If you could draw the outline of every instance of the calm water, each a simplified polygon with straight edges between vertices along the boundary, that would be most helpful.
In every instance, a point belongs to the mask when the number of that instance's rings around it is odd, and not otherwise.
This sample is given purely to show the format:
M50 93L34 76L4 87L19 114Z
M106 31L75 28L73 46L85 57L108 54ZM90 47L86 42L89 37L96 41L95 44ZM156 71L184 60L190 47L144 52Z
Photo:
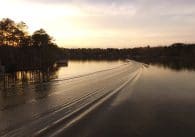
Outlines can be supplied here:
M30 100L34 99L40 99L48 96L48 94L55 91L55 89L53 89L54 85L59 84L61 80L62 81L73 78L82 76L99 71L117 67L118 66L124 63L124 61L69 61L67 66L55 66L51 69L46 71L21 71L11 74L6 74L6 76L0 76L0 109L3 110L8 108L17 106L23 104L24 104Z
M54 92L53 85L59 84L59 82L68 79L84 75L102 70L113 68L118 66L124 63L123 61L69 61L68 66L56 67L47 71L37 71L17 72L12 74L8 74L6 77L1 77L0 82L0 106L1 110L2 110L22 104L26 103L27 101L33 99L31 98L40 99L46 97L50 92ZM165 94L164 87L171 90L171 92L167 93L167 99L170 98L170 94L176 94L171 98L175 98L183 100L195 99L195 88L194 84L195 78L195 72L193 69L187 70L189 69L183 67L175 69L169 65L162 64L158 64L154 65L151 65L143 71L143 75L146 80L144 81L150 81L150 87L153 83L155 84L157 80L160 90L153 93L153 95L160 96Z
M94 116L88 118L83 125L78 127L72 131L70 136L78 136L76 134L86 136L100 137L117 136L135 136L170 137L174 136L181 137L187 136L194 137L195 133L194 129L195 125L195 83L195 72L193 67L192 69L190 64L175 63L173 62L166 64L164 61L163 64L157 63L150 65L142 64L135 62L113 61L69 61L68 66L55 67L46 71L40 71L18 72L2 77L0 81L1 86L0 95L0 117L1 121L0 128L1 130L9 128L22 122L26 122L34 116L42 116L40 119L35 117L36 123L30 122L29 127L25 130L27 134L31 126L35 129L38 126L43 127L47 126L47 122L53 118L54 121L58 120L71 110L77 109L96 98L107 93L107 92L116 90L129 77L133 78L117 95L110 100L109 104L105 103L99 111ZM51 114L51 118L45 117L45 114ZM19 133L23 134L23 129ZM66 105L70 103L74 105ZM103 70L110 70L108 71L101 71Z
M138 79L129 84L114 98L107 104L99 110L99 114L98 112L93 115L88 117L84 121L80 126L76 126L67 136L71 136L78 137L82 136L91 137L160 137L195 137L195 129L194 131L195 123L195 72L193 68L191 68L189 64L183 66L182 63L178 63L174 64L169 62L168 64L163 63L163 64L147 65L142 69L142 72Z

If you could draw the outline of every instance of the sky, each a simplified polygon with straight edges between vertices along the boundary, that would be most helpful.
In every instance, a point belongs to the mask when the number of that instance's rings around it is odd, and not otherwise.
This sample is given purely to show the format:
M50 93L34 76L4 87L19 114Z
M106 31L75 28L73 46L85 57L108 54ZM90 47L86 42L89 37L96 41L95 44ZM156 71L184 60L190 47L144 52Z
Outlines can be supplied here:
M195 0L0 0L0 19L5 18L10 18L18 22L23 21L28 25L30 33L31 33L40 28L45 29L49 34L55 38L55 42L61 47L70 48L130 48L139 46L148 46L146 45L154 46L167 45L178 42L191 43L195 42Z

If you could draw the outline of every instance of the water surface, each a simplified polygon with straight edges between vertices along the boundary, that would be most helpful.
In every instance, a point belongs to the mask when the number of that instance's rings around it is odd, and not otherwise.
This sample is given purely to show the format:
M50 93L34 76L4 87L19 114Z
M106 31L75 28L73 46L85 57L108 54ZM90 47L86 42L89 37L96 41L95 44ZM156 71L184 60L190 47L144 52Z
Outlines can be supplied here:
M188 69L191 65L186 65L189 67L182 66L182 63L178 64L174 64L174 62L167 64L169 65L164 64L144 65L145 66L142 70L142 72L138 79L130 83L114 98L106 105L97 112L90 116L85 120L82 121L79 126L75 126L69 133L63 135L71 136L70 135L77 137L81 136L90 137L117 137L121 136L128 137L185 137L195 137L195 131L194 129L195 125L195 117L194 119L195 111L195 72L193 68Z
M68 65L66 66L57 66L55 65L54 67L47 70L22 71L7 74L4 76L0 76L0 108L1 110L6 109L17 106L23 104L24 104L30 100L35 99L41 99L47 97L51 92L55 92L58 88L59 87L55 84L59 84L65 80L82 76L93 73L99 71L114 68L124 63L124 61L77 61L71 60L73 61L68 61Z
M36 131L38 129L57 121L63 116L71 111L79 108L113 91L130 78L133 78L108 104L100 109L90 120L90 117L82 124L71 132L69 136L91 136L95 137L120 136L160 136L190 136L194 136L195 118L194 119L195 111L195 73L194 69L188 69L190 65L182 67L182 63L178 64L170 63L168 65L157 63L149 65L135 62L115 61L69 61L68 66L55 67L46 71L39 71L17 72L6 76L1 79L0 109L0 135L5 133L8 135L24 135L24 131L12 132L19 125L24 128L27 127L25 131L26 134ZM39 116L38 118L34 116Z

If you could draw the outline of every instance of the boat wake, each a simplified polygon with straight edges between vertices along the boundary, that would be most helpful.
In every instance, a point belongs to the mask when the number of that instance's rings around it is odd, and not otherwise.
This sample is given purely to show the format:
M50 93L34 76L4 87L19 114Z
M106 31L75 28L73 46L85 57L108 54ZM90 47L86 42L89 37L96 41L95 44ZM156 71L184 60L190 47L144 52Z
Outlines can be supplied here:
M135 82L139 77L141 73L144 66L142 64L135 62L131 63L126 63L125 65L99 72L88 75L84 77L77 77L75 81L74 80L69 83L64 84L60 85L62 87L58 88L62 90L57 94L50 94L52 95L44 100L45 105L49 99L54 96L68 96L68 93L71 93L73 97L68 101L57 104L54 103L56 107L52 107L34 115L32 115L21 122L21 121L10 124L6 127L0 131L0 136L5 137L17 137L30 136L34 137L45 136L52 136L50 137L58 136L64 132L79 121L84 117L99 107L111 98L118 93L126 86L130 83ZM21 111L25 112L27 106L22 108L18 108L16 116L21 118L20 115ZM66 93L63 89L66 87L71 87ZM27 104L31 107L33 107L34 103ZM41 102L37 102L34 104L43 103ZM4 118L0 117L0 120Z

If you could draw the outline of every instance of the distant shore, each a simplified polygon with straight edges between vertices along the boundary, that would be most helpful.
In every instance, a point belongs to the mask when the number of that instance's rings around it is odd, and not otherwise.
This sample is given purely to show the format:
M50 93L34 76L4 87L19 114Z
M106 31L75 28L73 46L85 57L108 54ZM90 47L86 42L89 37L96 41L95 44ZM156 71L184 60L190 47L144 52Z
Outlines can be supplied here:
M68 49L65 48L64 51L68 58L71 59L80 59L89 60L93 59L100 60L104 59L107 60L126 59L155 59L172 58L177 59L175 58L186 59L190 59L195 57L195 44L188 44L180 43L176 43L169 46L155 47L149 47L151 46L143 47L132 48L122 49L113 48L103 49L98 48L92 49L88 48Z
M56 62L62 60L69 60L67 59L76 60L120 60L131 59L150 63L153 62L165 62L174 62L180 60L184 61L186 63L190 63L194 61L195 55L195 44L176 43L169 46L159 47L149 47L151 46L144 47L130 48L124 49L110 48L106 49L94 48L83 48L73 49L61 48L55 43L54 38L49 35L45 30L41 28L37 30L32 34L29 33L27 29L29 27L23 22L18 23L8 18L5 18L0 21L0 72L12 72L20 70L28 70L47 69L52 66Z
M195 56L195 44L186 44L178 43L170 46L162 47L144 47L129 49L64 49L56 47L50 46L52 47L27 47L19 48L7 46L0 46L0 58L1 62L5 67L7 72L11 72L17 70L27 70L46 69L50 67L57 61L62 59L79 60L121 60L130 59L142 62L149 64L155 64L168 65L178 70L180 67L191 68L195 68L195 65L193 64Z

